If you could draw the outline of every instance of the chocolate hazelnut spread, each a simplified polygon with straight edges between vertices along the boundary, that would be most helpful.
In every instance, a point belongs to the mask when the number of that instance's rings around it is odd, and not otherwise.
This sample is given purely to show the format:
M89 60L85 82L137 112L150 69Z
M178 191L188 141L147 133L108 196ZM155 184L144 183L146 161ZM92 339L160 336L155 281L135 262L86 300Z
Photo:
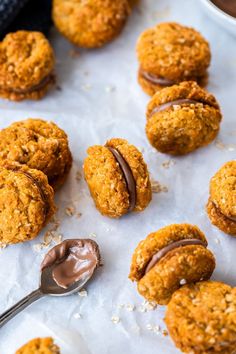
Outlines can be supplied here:
M195 104L202 103L192 99L178 99L173 101L172 101L162 104L158 106L153 109L149 116L150 117L155 114L155 113L160 112L169 108L176 105L189 104Z
M216 204L216 203L212 201L212 203L214 206L217 212L218 213L222 215L227 219L230 221L236 222L236 217L234 216L229 216L224 214L221 210Z
M6 91L21 94L25 94L35 92L35 91L39 91L44 88L47 84L52 83L52 84L55 83L55 75L52 73L43 78L38 84L37 84L31 87L26 89L22 89L12 88L6 89Z
M130 167L124 158L117 149L109 147L108 148L111 152L117 161L122 171L126 182L129 195L130 202L128 211L130 212L135 208L136 202L136 183L134 178Z
M63 288L67 288L72 285L76 282L80 280L86 279L90 279L97 267L101 265L101 259L98 245L95 241L88 239L69 239L71 240L66 240L51 249L46 255L41 265L41 271L48 267L52 267L52 275L54 280L59 286Z
M234 0L211 0L211 2L224 12L233 17L236 18L236 1Z
M186 246L191 245L200 245L206 248L208 246L204 242L198 239L182 239L184 240L180 240L167 245L153 255L147 266L145 270L145 274L146 274L163 258L166 254L175 249Z
M141 68L140 71L141 76L145 79L153 84L156 84L164 87L169 86L171 86L175 84L176 83L172 80L167 79L162 77L159 77L153 74L149 73Z

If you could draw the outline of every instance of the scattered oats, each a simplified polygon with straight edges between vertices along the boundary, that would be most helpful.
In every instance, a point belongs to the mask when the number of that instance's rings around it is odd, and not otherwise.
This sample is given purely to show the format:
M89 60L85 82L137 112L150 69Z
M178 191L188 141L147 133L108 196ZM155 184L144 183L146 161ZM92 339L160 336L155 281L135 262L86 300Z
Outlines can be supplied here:
M90 233L89 236L90 237L96 238L98 236L94 233Z
M154 326L153 329L154 333L159 334L160 332L160 326L158 325Z
M79 296L82 297L87 297L88 295L88 293L86 289L81 289L78 293Z
M73 48L75 49L71 49L69 52L69 56L73 58L80 56L80 53L77 49Z
M165 161L162 163L162 167L166 169L168 169L172 166L175 165L176 162L170 159L170 160Z
M72 316L76 319L78 319L82 318L82 315L80 313L76 313Z
M65 210L65 214L69 216L73 216L75 213L75 207L71 206L72 207L67 207Z
M118 304L117 308L118 306L118 309L123 309L125 306L125 304Z
M37 244L33 245L33 247L34 251L39 252L42 250L42 244L38 243L40 244Z
M146 301L142 303L141 306L138 307L138 311L141 312L145 312L154 310L157 306L158 305L154 302L152 301L148 302L150 301Z
M106 85L105 90L107 93L113 92L117 89L116 88L115 86L107 86Z
M85 91L89 91L92 87L92 85L90 84L85 84L81 86L81 89Z
M223 143L223 142L218 139L215 141L215 145L218 149L222 150L235 151L236 149L236 145L234 144L229 144L227 145Z
M164 192L164 193L168 192L168 190L167 186L163 185L161 185L161 183L157 181L153 180L151 180L151 184L152 192L155 193L159 193Z
M113 316L112 315L111 320L114 324L118 324L120 322L120 318L117 316Z
M127 304L126 307L127 311L131 312L135 310L135 305L129 304Z
M51 244L53 236L51 231L50 230L48 231L44 234L44 239L42 245L43 247L47 247Z
M142 313L146 312L146 307L145 309L144 305L142 305L138 307L138 311Z
M82 177L82 173L79 171L77 171L76 174L76 179L77 181L81 181Z
M162 329L162 333L164 336L168 336L168 331L164 329L163 331Z
M153 326L151 324L147 324L146 327L148 330L153 331Z
M57 234L53 235L52 241L57 244L61 243L62 241L63 236L60 234Z
M187 283L186 279L181 279L180 281L180 285L185 285Z

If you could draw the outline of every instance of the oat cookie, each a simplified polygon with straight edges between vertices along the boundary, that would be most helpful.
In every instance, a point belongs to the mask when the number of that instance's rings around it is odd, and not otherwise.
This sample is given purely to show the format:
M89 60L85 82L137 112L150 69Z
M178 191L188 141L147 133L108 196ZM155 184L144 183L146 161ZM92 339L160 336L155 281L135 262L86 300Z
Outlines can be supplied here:
M207 69L210 63L211 55L208 42L203 38L201 34L192 28L186 27L176 23L161 23L154 27L149 29L142 33L138 40L137 47L137 53L140 66L138 76L138 81L145 92L152 96L157 91L166 86L170 86L183 81L191 80L196 81L200 84L205 84L207 76Z
M55 344L53 339L49 337L50 338L37 338L30 341L21 348L17 350L15 354L60 354L60 350L58 346Z
M127 20L130 13L130 6L128 0L89 0L85 1L79 0L53 0L53 10L52 14L55 25L61 34L65 36L70 41L76 45L81 47L92 48L100 47L111 41L120 34Z
M142 211L147 207L151 200L152 194L148 171L141 152L134 146L130 144L125 140L116 138L110 140L103 146L98 145L88 148L88 155L84 162L84 172L87 183L96 206L100 213L107 216L115 218L120 217L125 214L132 211Z
M186 285L174 293L171 300L168 305L165 319L170 335L178 348L186 354L234 354L236 346L236 288L232 288L224 283L209 281Z
M27 165L31 168L37 169L42 171L47 175L49 182L53 187L55 189L59 188L64 182L70 170L72 162L72 158L68 143L68 139L66 133L55 124L55 123L38 119L27 119L27 120L15 122L8 127L0 131L0 162L5 160L18 162L18 163Z
M214 96L198 86L196 82L186 81L174 86L165 88L159 91L153 96L148 105L146 116L147 116L146 131L147 136L151 145L161 152L173 155L181 155L189 153L212 142L218 134L222 117L219 105Z
M131 264L129 278L137 283L139 293L145 298L150 301L154 301L162 305L168 303L173 293L183 285L187 283L196 282L200 280L206 280L210 278L215 267L215 259L213 254L207 248L207 241L204 235L198 227L188 224L172 224L148 235L147 238L140 242L134 252Z
M11 100L18 101L26 99L40 99L45 95L49 88L55 81L55 76L53 72L55 62L53 50L45 36L41 32L21 31L7 34L6 36L0 44L0 96Z
M208 215L213 225L217 226L222 231L233 236L236 236L236 160L232 160L224 164L216 174L212 178L210 182L210 196L208 201L207 208Z
M48 184L48 180L46 176L43 172L33 169L31 169L25 165L22 166L18 164L5 164L6 165L0 167L0 244L12 244L27 241L35 238L41 230L47 223L55 212L54 197L54 193L52 187Z

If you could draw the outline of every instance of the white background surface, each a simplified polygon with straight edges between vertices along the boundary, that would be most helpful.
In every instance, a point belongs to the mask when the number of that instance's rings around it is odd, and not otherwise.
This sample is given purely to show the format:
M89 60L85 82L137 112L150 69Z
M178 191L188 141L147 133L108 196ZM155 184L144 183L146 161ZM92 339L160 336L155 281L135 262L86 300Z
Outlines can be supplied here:
M213 278L236 285L236 263L235 258L236 240L222 233L210 224L204 209L207 201L209 179L223 163L235 157L235 148L231 144L235 144L236 128L235 120L236 86L236 40L208 19L201 10L199 0L141 0L141 4L133 13L122 35L111 44L99 50L79 51L80 55L71 56L72 46L54 31L51 40L56 51L58 84L63 90L52 90L42 101L16 103L0 100L0 128L14 121L32 117L38 117L54 121L68 133L74 160L74 165L67 183L57 194L56 198L61 224L59 231L66 238L88 237L90 233L96 233L96 240L100 246L104 264L87 288L88 296L83 298L76 295L65 298L47 298L41 299L0 330L0 354L11 354L30 338L42 335L53 335L62 347L62 354L88 354L87 349L93 354L143 354L178 354L170 338L147 330L146 324L159 325L164 329L164 307L159 307L154 311L143 313L118 308L119 304L135 304L138 308L143 301L136 291L136 285L127 280L131 256L138 242L151 232L171 223L186 222L196 224L205 232L209 242L209 247L216 255L217 267ZM221 105L224 117L219 138L227 146L221 150L214 143L185 157L171 159L176 163L168 169L162 168L162 162L169 160L168 156L158 153L151 148L144 133L146 105L149 99L142 91L136 81L137 66L135 44L138 36L143 30L160 22L171 20L195 27L210 41L212 53L208 90L214 93ZM123 137L144 150L144 155L153 178L168 186L168 193L154 194L152 203L143 213L129 215L119 220L112 220L100 215L95 208L84 181L77 182L75 178L76 171L81 170L87 147L94 144L104 144L110 137ZM46 249L39 253L35 252L32 245L42 242L45 229L36 240L28 243L15 245L0 251L0 313L38 286L39 266ZM81 218L65 216L65 207L73 205L83 214ZM120 316L120 324L112 324L111 317L115 315ZM74 313L80 313L83 318L75 319ZM83 337L84 345L81 339L77 333Z

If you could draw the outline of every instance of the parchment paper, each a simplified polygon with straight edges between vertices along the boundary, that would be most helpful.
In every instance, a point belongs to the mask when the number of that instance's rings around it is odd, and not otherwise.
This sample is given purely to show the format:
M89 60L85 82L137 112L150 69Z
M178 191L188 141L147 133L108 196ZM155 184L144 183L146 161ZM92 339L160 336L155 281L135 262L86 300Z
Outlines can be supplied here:
M154 310L144 312L143 300L136 291L136 286L127 279L132 254L138 242L151 232L171 223L186 222L196 224L205 232L209 242L209 247L216 255L217 267L213 278L236 286L236 263L235 258L236 240L222 233L210 224L204 208L207 201L209 180L223 163L235 157L236 45L235 39L211 22L202 11L198 0L141 0L141 4L133 13L122 35L111 44L99 50L83 51L74 48L54 30L50 39L56 51L58 84L62 90L53 90L42 101L16 103L0 100L0 128L4 127L15 121L34 116L54 121L68 133L74 160L73 168L65 186L56 194L56 202L59 210L56 217L60 222L56 235L63 235L63 238L92 237L99 243L104 262L93 280L86 288L88 296L75 295L65 298L45 298L38 301L0 330L0 354L11 354L31 337L52 335L61 346L63 354L139 354L143 353L174 354L178 353L168 336L163 335L165 307L159 307ZM212 58L208 90L214 93L220 102L224 116L218 140L209 146L185 157L174 158L158 153L150 147L144 132L146 105L149 99L142 91L136 81L137 66L135 44L138 36L143 30L159 22L171 20L192 26L199 30L211 42ZM104 144L110 137L124 137L142 150L153 179L167 187L168 191L154 194L152 204L142 213L129 215L119 220L112 220L100 215L95 208L84 181L76 179L77 171L81 171L87 147L94 144ZM47 248L37 251L44 239L44 233L54 227L51 223L34 241L9 247L0 252L0 313L38 286L39 266Z

